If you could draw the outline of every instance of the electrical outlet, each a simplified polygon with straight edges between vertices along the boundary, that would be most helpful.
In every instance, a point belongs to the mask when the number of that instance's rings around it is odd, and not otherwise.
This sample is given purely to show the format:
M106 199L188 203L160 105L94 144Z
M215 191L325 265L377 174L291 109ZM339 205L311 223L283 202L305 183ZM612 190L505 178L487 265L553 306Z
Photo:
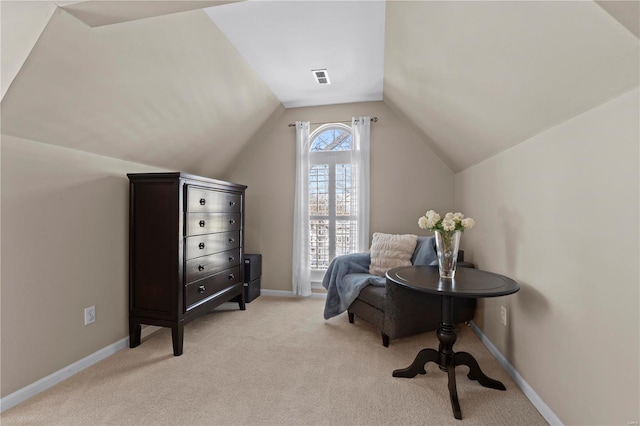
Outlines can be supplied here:
M91 306L84 309L84 325L88 325L89 324L95 322L96 317L95 312L95 306Z
M507 326L507 311L506 307L502 306L501 307L501 323L505 326Z

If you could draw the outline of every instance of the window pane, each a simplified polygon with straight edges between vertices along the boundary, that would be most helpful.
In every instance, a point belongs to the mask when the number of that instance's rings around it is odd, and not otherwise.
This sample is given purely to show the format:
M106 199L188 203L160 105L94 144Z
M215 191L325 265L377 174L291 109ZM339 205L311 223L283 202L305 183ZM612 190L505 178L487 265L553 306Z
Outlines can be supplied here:
M357 196L358 184L354 181L357 176L357 166L348 164L353 143L350 127L337 123L319 127L311 136L309 175L309 206L310 254L309 259L311 268L315 270L326 270L333 257L355 252L357 243Z
M353 198L352 189L352 179L351 174L352 168L351 164L336 164L336 186L335 190L336 202L336 216L350 216L354 213L351 210L352 196Z
M357 221L343 220L338 220L336 223L336 256L338 256L355 252L356 248L355 248L357 232Z
M315 165L310 168L309 177L309 214L313 216L327 216L329 213L329 166L325 164L323 165Z
M351 132L348 130L340 128L331 128L322 132L313 139L310 150L311 152L326 151L347 151L351 150L351 145L352 139Z
M329 220L310 220L310 269L327 269L329 265Z

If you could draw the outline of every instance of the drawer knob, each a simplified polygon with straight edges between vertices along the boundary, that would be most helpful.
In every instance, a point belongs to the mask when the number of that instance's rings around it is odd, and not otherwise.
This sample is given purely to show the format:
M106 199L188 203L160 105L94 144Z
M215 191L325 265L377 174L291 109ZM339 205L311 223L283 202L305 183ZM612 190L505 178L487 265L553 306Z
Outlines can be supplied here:
M205 244L206 243L202 242L200 243L199 244L199 249L203 249L205 248Z
M229 238L228 242L229 240L229 243L232 243L236 240L232 238Z
M231 262L235 260L235 257L231 256L230 255L228 259L229 261L230 262Z
M198 292L200 293L204 293L206 291L206 287L204 285L200 285L198 288Z
M229 274L228 278L229 280L233 280L235 277L235 275L233 274Z
M206 203L206 199L202 198L199 200L199 204L201 205L205 205Z
M198 269L199 271L203 271L205 269L204 265L198 265Z
M199 222L199 226L201 227L205 227L205 222L206 221L202 220L200 221Z
M229 206L235 206L236 203L234 201L230 201L229 204Z
M232 219L230 220L229 221L230 224L234 224L237 222L233 219Z

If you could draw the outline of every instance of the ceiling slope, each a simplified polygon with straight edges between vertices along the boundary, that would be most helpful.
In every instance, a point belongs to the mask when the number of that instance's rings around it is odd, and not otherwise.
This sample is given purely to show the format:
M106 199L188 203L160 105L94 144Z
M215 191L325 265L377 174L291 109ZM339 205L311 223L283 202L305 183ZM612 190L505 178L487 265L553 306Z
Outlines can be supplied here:
M386 10L386 32L384 87L384 101L394 110L408 119L455 172L463 170L521 142L542 131L596 106L639 85L639 41L635 36L594 2L388 2Z
M62 1L42 0L34 1L12 0L1 0L0 4L1 56L1 97L3 98L8 88L20 69L57 7L62 7L68 12L92 27L105 25L179 12L231 3L236 1L117 1Z
M235 2L239 0L221 1L196 1L185 0L173 1L169 0L159 1L147 1L149 0L134 1L92 0L79 2L70 5L64 6L65 10L91 27L96 27L146 18L221 5Z
M635 36L640 38L640 1L636 0L599 0L595 2L613 17L635 35Z
M94 28L88 27L61 9L57 9L2 101L2 133L10 135L136 162L215 177L223 176L257 130L284 107L202 10L198 10Z
M73 2L34 1L30 2L22 1L1 0L0 5L0 23L1 83L1 97L3 98L8 88L20 69L58 5L62 5Z

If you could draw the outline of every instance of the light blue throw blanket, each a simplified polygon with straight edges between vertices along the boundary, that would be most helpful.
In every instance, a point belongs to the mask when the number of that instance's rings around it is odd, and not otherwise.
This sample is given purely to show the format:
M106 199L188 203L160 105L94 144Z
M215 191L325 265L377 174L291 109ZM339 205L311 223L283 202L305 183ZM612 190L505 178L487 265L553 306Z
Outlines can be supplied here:
M324 313L324 318L328 319L338 315L345 311L358 296L361 290L367 285L384 286L387 278L369 274L369 267L371 262L370 253L354 253L335 257L329 266L324 276L322 284L327 291ZM437 265L437 255L435 249L435 237L418 237L418 241L411 260L413 265Z

